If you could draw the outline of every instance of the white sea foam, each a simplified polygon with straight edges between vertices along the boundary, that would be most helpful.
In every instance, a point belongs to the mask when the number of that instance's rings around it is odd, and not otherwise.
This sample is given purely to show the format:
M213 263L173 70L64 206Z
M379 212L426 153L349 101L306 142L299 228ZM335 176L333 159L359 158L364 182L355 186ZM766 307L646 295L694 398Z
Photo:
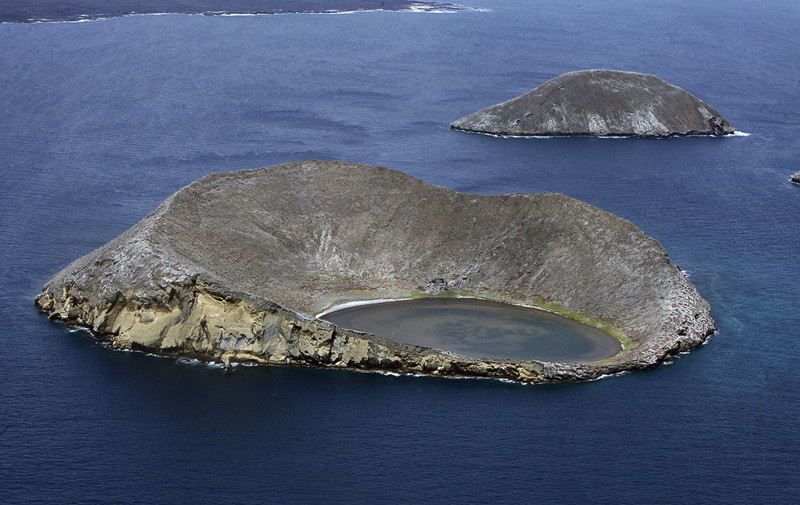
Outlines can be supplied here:
M383 8L342 11L332 10L320 12L301 12L296 14L351 14L377 12L419 13L444 14L450 14L464 12L492 12L489 8L470 7L459 4L447 3L440 3L428 4L419 3L410 5L404 9L381 9Z
M498 138L526 139L545 139L560 138L560 136L554 136L532 135L504 135L496 134L485 132L471 131L467 131L467 133L470 133L482 135Z
M470 7L458 4L446 4L417 4L411 5L404 9L376 9L348 10L344 11L332 10L313 12L291 12L293 11L266 13L243 13L219 11L213 11L193 13L168 12L142 13L133 12L119 15L97 16L89 14L81 14L78 19L68 20L62 20L46 18L31 18L24 21L24 23L36 24L43 23L78 23L104 20L123 17L177 15L202 16L239 17L267 16L292 14L313 15L328 15L351 14L383 12L412 13L447 14L466 12L491 12L491 9L485 8ZM2 21L0 24L19 24L19 21Z
M445 13L445 14L461 12L490 12L491 10L487 8L468 7L460 4L446 4L449 8L442 9L440 4L415 4L406 9L400 10L397 12L411 12L434 13Z
M623 375L629 374L631 372L627 371L623 371L619 372L610 374L603 374L594 379L591 379L586 382L592 382Z
M510 135L496 134L485 132L472 131L460 130L469 133L470 133L488 136L498 138L523 139L547 139L570 138L580 138L603 139L622 139L633 138L629 136L614 136L608 135L604 136L594 135Z
M706 337L700 345L700 346L704 346L708 344L712 337L718 335L719 331L717 330L715 330L712 334Z
M175 359L177 364L193 366L201 365L204 363L199 360L195 358L190 358L183 357Z
M743 137L747 137L751 136L751 133L750 133L739 131L738 130L734 132L732 136Z
M68 20L62 20L46 18L30 18L22 22L16 21L2 21L0 24L31 24L54 23L81 23L95 21L102 21L117 18L147 16L179 15L180 13L161 12L155 13L137 13L133 12L119 15L97 16L82 14L78 19ZM194 14L182 14L185 15L196 15Z
M401 373L376 370L359 370L353 369L352 371L363 373L383 375L384 376L422 378L431 378L453 380L491 380L511 384L527 386L536 385L536 383L514 381L514 380L504 378L484 377L455 376L423 374L419 373Z
M546 383L517 381L507 378L468 376L459 376L437 375L417 373L401 373L376 370L369 370L347 369L350 371L361 373L382 375L396 377L429 378L452 380L469 380L494 381L521 386L535 386L544 384ZM616 373L602 375L594 379L586 380L586 382L592 382L612 377L629 374L629 370Z

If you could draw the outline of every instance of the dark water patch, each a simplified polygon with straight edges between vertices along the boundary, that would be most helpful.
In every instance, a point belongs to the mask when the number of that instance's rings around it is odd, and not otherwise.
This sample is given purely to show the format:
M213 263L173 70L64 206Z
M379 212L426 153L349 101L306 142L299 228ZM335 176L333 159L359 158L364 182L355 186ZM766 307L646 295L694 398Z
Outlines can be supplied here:
M135 14L161 14L166 13L181 14L227 15L302 13L334 13L381 10L390 11L453 12L465 9L464 7L447 3L400 0L339 0L332 2L325 0L194 0L190 2L178 0L128 0L117 2L109 2L105 0L77 0L54 2L46 0L4 0L0 6L0 22L41 22L78 21L116 17Z
M400 342L441 349L470 357L486 357L516 359L532 359L557 362L590 362L614 356L621 350L620 343L608 333L556 314L520 306L473 299L426 298L415 300L373 304L347 308L327 314L323 318L343 327L372 333Z

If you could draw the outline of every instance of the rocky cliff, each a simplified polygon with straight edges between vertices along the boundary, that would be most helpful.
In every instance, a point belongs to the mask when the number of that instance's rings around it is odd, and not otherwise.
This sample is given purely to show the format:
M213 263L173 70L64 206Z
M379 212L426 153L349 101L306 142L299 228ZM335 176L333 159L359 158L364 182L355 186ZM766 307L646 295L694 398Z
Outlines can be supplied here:
M453 122L450 127L459 130L499 135L522 136L615 136L660 137L692 135L726 135L734 133L734 129L715 109L684 90L652 75L614 70L584 70L563 74L542 84L531 91L515 98L468 115Z
M519 381L567 381L591 379L610 373L653 366L677 352L699 345L714 329L708 305L659 245L628 221L561 194L477 196L434 186L391 169L347 163L309 161L256 170L212 174L178 191L143 220L106 245L70 264L45 285L35 302L54 319L88 328L117 347L230 362L318 366L455 376L495 377ZM313 316L334 304L355 300L424 295L436 284L441 292L548 307L615 332L625 343L625 351L607 361L579 364L463 358L444 351L400 344L372 335L343 329Z

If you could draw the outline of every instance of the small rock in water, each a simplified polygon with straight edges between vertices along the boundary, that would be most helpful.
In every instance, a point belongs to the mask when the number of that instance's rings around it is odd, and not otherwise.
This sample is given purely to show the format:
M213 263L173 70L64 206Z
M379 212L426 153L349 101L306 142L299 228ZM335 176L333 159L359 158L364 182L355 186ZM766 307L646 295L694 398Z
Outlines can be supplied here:
M791 182L795 183L796 184L800 184L800 171L798 171L791 176Z

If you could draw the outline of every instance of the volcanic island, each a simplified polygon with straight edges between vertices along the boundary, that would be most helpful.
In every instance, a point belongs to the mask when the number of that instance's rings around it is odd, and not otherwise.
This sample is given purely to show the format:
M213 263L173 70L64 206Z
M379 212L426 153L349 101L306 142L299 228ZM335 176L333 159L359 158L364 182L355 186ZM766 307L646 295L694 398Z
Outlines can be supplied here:
M627 220L558 193L474 195L436 186L391 169L344 162L306 161L253 170L213 173L179 190L140 222L104 246L71 263L48 282L34 301L51 319L87 329L116 348L232 364L294 365L438 376L495 378L523 382L557 382L591 380L610 374L651 367L700 344L716 330L708 304L658 243ZM345 302L438 296L466 297L542 308L605 330L619 340L621 350L612 357L588 363L572 363L469 357L336 326L315 315Z
M722 136L734 134L736 130L717 110L681 88L653 75L619 70L593 69L565 73L542 84L525 94L467 115L451 123L451 128L462 131L504 136L536 137L559 136L664 137L683 136Z

